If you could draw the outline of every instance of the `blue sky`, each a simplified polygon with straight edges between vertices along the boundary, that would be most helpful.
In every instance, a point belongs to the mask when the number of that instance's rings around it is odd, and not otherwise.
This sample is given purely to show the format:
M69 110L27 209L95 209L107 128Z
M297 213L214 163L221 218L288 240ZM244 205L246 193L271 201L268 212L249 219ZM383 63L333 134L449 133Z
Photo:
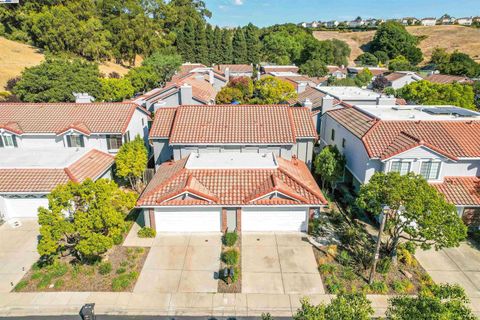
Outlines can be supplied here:
M214 14L209 22L215 25L224 26L235 26L244 25L251 22L258 26L266 26L278 23L320 20L350 20L360 16L364 18L398 18L406 16L426 17L431 16L440 16L445 13L458 17L480 15L480 0L206 0L207 7Z

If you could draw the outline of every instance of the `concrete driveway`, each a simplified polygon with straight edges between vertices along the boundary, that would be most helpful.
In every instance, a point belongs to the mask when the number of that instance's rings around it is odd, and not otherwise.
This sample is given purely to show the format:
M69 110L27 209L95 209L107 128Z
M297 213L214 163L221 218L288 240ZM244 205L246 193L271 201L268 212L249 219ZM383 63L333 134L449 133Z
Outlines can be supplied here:
M218 281L214 277L214 273L218 272L220 264L221 242L221 233L195 234L186 234L159 234L154 240L146 261L136 285L134 289L134 293L165 293L188 292L197 292L201 293L210 292L217 292Z
M323 294L324 290L321 278L318 271L316 262L312 248L309 242L304 239L305 235L301 233L242 233L242 289L243 293L299 294Z
M38 225L36 220L21 220L22 226L15 228L11 227L7 222L0 227L0 292L10 292L13 288L12 283L15 285L38 259L39 256L36 250L38 231Z
M480 305L480 251L468 243L464 242L457 248L449 248L438 251L432 250L425 251L417 250L415 257L436 283L449 283L462 285L472 302L477 301Z

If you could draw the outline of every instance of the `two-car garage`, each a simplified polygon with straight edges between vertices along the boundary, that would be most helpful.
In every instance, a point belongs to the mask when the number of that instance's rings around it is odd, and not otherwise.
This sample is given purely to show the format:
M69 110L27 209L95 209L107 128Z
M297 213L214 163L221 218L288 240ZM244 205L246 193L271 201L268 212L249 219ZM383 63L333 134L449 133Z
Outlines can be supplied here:
M166 207L155 208L154 213L155 225L157 232L220 232L222 227L222 207L208 207L204 208L200 207L175 207L170 208ZM308 220L308 209L304 207L259 207L245 207L241 209L241 229L243 232L256 231L262 231L266 232L271 231L306 231Z

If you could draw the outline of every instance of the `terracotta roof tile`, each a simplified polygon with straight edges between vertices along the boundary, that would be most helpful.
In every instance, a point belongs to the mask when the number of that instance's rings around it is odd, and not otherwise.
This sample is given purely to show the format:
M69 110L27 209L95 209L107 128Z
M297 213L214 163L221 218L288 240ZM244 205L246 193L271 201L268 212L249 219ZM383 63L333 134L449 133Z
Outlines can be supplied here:
M135 110L140 107L132 103L0 103L0 127L10 130L16 130L22 133L56 133L71 127L81 131L85 130L95 133L124 133L131 118Z
M75 182L81 182L88 178L95 179L108 170L114 163L114 157L110 155L97 150L91 150L76 161L67 168L40 168L36 169L22 168L16 169L14 168L0 169L0 192L18 193L39 192L49 192L59 184L63 184L71 180Z
M296 160L288 161L277 157L279 165L278 169L229 169L225 170L205 169L185 169L186 158L176 162L164 163L159 167L155 176L141 196L138 202L139 206L203 205L235 205L264 204L268 205L279 204L294 204L323 205L327 202L305 164L301 161ZM256 195L261 196L270 190L277 190L292 198L285 199L281 198L255 200L252 196ZM182 200L169 198L170 195L180 194L187 189L187 184L192 195L203 195L205 199L191 199ZM188 184L187 180L194 181Z
M444 84L448 84L456 82L463 83L471 83L471 81L469 78L462 76L447 75L441 74L433 74L427 77L424 79L434 83Z
M326 94L320 91L315 88L308 86L307 86L304 92L299 93L297 98L295 98L291 99L287 102L292 105L297 104L301 104L308 98L312 103L312 108L316 108L321 107L323 103L323 99L326 95Z
M308 109L299 107L290 107L286 105L218 105L194 106L180 106L176 109L173 123L172 109L158 109L152 128L150 138L164 138L168 130L168 124L171 123L170 144L197 144L201 143L220 144L233 144L237 143L246 144L250 143L255 144L290 144L295 143L297 137L317 137L311 116ZM163 111L167 115L160 115Z
M448 201L453 204L463 206L480 206L480 177L445 177L444 182L440 183L436 183L432 184L439 192L443 193Z
M253 66L249 64L219 64L214 67L214 69L222 74L226 74L225 73L226 68L229 68L229 71L234 73L245 72L243 73L253 72Z

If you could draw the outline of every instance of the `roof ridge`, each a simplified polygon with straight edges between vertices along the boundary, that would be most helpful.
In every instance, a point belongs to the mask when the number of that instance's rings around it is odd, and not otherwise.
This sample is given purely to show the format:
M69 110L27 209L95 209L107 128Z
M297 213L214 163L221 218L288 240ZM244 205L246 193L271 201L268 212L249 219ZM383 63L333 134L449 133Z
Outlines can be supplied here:
M318 193L309 186L298 180L289 173L288 170L284 169L283 167L279 166L278 169L280 171L286 175L291 179L304 188L309 192L315 196L326 202L326 200L321 192L319 193Z

